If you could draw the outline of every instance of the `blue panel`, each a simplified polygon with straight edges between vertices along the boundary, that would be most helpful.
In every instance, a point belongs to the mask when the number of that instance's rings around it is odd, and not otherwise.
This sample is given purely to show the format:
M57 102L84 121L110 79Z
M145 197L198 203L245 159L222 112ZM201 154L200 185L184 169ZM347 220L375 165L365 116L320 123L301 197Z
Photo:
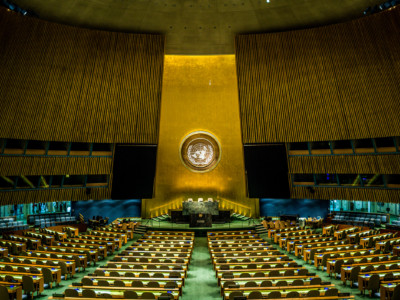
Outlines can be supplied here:
M315 217L319 216L325 218L328 212L330 202L326 200L300 199L260 199L260 216L279 216L285 214L296 214L300 217L309 217L307 216Z
M79 201L71 203L75 215L77 216L81 213L85 218L85 220L94 216L109 217L109 223L120 217L141 217L141 199L132 199L130 200L99 200Z

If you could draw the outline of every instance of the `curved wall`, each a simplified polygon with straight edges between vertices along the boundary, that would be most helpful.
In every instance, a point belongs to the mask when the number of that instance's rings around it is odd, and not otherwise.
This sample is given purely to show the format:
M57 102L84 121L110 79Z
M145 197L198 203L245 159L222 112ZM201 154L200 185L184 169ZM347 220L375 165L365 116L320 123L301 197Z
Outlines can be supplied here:
M400 107L399 103L400 87L400 7L347 23L304 30L269 34L239 35L236 39L236 49L237 69L243 140L244 144L251 143L286 142L333 140L393 136L400 136Z
M330 141L400 136L400 7L386 11L346 23L304 30L266 34L240 35L236 37L236 56L243 144L261 143ZM312 155L288 157L289 176L297 173L306 174L400 174L399 153L377 153L372 149L373 153L364 155L350 154L352 155ZM313 188L296 186L291 182L291 198L366 200L385 202L400 202L400 189L375 188L317 187Z
M19 15L0 9L0 78L1 83L0 96L1 101L0 110L0 137L23 139L87 142L156 144L158 140L159 112L164 51L164 37L159 35L142 35L91 30L61 25Z
M20 15L0 8L0 139L32 140L56 142L158 144L159 121L164 53L164 36L158 35L132 34L92 30L62 25ZM0 184L0 201L4 204L71 200L106 199L111 198L111 188L113 164L113 155L102 157L89 156L73 157L57 157L45 155L0 155L0 178L12 183L11 178L23 178L30 175L108 175L109 179L106 187L86 185L81 188L61 188L34 190L6 190ZM31 187L37 184L30 182Z

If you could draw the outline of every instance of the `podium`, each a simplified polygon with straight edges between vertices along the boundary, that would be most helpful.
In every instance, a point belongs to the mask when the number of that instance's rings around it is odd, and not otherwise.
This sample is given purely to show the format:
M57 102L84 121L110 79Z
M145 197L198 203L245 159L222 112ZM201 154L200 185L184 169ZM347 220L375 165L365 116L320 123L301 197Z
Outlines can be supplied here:
M212 227L212 215L219 215L218 202L213 202L209 201L205 202L201 202L185 201L183 204L183 211L182 215L190 216L190 227Z

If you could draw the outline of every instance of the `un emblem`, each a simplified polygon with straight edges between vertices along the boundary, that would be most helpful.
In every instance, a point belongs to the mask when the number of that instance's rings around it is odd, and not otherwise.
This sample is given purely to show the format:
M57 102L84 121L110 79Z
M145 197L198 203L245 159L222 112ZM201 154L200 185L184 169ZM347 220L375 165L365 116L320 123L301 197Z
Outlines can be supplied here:
M219 144L216 138L210 133L202 131L199 131L191 133L184 138L180 148L180 152L181 158L183 162L190 170L200 172L204 172L212 170L218 163L220 159L220 149Z

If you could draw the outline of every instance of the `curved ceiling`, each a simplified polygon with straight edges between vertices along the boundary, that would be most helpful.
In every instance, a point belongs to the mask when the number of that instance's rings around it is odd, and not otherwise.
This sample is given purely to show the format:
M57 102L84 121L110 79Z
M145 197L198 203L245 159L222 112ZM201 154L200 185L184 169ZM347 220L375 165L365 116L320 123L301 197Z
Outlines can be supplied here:
M83 27L107 30L140 33L151 33L166 34L166 54L234 54L234 35L243 33L272 32L319 26L351 20L363 16L363 12L367 7L382 3L384 0L186 0L48 0L12 0L22 8L31 10L41 18L46 20Z

